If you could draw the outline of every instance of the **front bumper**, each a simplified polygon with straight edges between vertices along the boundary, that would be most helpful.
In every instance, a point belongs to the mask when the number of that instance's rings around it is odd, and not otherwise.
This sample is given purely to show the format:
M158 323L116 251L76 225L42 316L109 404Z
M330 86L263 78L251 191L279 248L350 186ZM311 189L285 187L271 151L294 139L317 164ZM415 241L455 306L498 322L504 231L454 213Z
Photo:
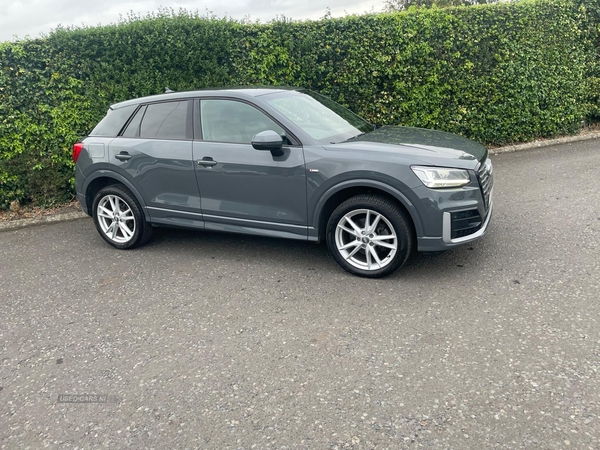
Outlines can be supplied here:
M418 238L418 251L425 252L441 252L479 239L486 233L491 220L493 208L493 187L492 166L490 160L486 161L478 166L476 173L472 174L473 178L472 182L462 194L460 191L449 194L436 193L435 197L426 198L426 194L420 194L421 200L435 206L428 209L430 213L428 217L432 226L424 235Z
M442 239L445 244L454 245L458 245L474 241L480 238L485 234L491 219L493 208L493 204L491 201L483 224L479 230L472 234L457 238L452 238L451 235L452 231L451 218L451 214L448 212L444 212L443 219L443 234Z
M445 211L443 218L443 234L441 238L437 237L418 237L418 252L436 252L445 251L461 245L475 241L483 237L487 230L491 220L493 208L493 204L491 202L484 221L484 222L479 230L472 234L458 238L451 238L451 214Z

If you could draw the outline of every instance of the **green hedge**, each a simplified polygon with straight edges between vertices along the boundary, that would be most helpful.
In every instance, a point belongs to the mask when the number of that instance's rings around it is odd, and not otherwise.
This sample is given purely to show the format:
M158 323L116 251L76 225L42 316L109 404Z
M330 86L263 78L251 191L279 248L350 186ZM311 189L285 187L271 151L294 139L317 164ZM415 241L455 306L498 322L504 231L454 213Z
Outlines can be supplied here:
M418 126L452 131L488 144L502 144L577 132L582 122L600 117L598 46L600 0L547 0L442 9L411 9L403 13L375 14L309 22L275 22L263 25L164 11L149 17L132 17L118 25L81 29L59 29L45 38L0 44L0 208L15 200L45 204L67 200L72 196L73 167L70 158L71 145L81 136L87 134L112 102L162 92L165 86L178 90L231 85L297 85L317 90L346 105L375 123Z

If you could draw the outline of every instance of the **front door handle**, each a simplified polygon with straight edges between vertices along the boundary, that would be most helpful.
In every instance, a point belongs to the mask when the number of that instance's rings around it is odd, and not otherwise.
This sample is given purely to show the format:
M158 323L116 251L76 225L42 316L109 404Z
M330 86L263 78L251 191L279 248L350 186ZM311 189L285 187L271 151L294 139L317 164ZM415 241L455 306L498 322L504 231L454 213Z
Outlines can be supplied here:
M210 167L215 166L219 163L218 162L213 160L211 157L205 157L201 160L199 160L197 161L198 165L206 167Z
M120 153L116 155L115 154L115 158L121 161L127 161L131 159L132 157L132 156L128 154L129 153L124 151Z

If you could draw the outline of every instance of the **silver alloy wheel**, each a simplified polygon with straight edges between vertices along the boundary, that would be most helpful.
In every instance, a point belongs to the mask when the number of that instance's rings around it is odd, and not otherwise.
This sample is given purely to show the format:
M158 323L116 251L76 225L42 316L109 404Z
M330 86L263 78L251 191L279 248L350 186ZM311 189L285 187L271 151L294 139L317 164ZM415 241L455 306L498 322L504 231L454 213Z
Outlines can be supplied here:
M135 218L129 205L121 198L115 195L106 195L99 201L97 209L97 216L101 229L108 238L117 243L122 244L129 242L134 236L136 224Z
M351 211L341 218L336 227L335 234L335 241L338 251L347 262L358 269L367 270L378 270L390 264L393 260L398 248L398 239L394 228L389 220L380 213L367 209L360 209Z

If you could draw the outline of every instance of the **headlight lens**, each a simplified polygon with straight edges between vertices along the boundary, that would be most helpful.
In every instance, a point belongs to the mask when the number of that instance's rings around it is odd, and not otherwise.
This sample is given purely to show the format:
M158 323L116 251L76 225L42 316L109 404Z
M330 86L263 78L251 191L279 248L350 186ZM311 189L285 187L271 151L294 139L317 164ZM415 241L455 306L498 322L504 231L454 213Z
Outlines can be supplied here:
M426 186L433 189L440 188L454 188L467 185L470 181L468 170L450 168L433 167L419 166L411 166L411 168L415 174L423 183Z

